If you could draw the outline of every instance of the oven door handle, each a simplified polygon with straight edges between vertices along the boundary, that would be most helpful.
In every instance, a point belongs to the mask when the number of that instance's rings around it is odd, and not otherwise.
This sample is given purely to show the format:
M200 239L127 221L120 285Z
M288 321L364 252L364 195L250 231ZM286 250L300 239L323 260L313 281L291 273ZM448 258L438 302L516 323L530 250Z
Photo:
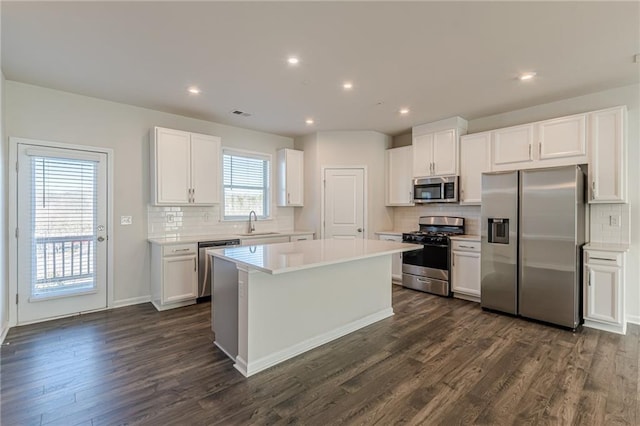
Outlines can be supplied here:
M449 246L446 244L442 245L430 244L423 244L423 246L432 247L448 248Z

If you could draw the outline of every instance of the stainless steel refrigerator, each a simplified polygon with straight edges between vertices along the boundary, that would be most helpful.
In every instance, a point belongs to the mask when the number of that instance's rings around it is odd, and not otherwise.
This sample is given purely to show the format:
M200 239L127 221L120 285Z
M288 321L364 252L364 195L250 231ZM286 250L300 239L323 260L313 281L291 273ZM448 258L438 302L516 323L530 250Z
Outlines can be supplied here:
M481 240L481 303L482 307L572 328L576 328L581 322L581 248L585 241L584 173L579 165L555 168L508 172L486 173L482 175Z

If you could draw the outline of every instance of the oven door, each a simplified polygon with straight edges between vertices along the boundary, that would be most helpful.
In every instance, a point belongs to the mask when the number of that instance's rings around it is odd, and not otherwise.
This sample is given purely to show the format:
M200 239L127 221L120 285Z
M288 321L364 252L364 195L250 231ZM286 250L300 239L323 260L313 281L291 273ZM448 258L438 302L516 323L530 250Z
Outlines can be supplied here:
M421 250L410 251L403 254L403 274L408 274L420 277L426 277L449 282L449 249L448 245L425 244Z

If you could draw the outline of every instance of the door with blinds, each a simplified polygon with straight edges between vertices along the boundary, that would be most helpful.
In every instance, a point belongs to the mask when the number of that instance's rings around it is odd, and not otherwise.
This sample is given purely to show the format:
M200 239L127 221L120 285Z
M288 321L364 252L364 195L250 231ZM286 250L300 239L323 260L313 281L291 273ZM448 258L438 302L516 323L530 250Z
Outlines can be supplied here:
M107 302L107 157L105 153L80 150L55 148L18 143L17 209L18 225L18 300L17 319L20 324L106 308Z

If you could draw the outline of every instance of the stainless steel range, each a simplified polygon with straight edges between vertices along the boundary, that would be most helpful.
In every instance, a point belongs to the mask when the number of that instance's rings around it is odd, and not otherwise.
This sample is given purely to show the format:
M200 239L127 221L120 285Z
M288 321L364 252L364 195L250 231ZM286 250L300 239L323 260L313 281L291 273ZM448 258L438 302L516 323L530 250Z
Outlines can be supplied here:
M444 296L451 296L450 275L450 263L449 236L464 234L464 218L440 216L424 216L419 219L419 231L408 233L403 233L403 242L407 243L422 244L422 249L404 253L402 269L403 273L403 286L417 290Z

